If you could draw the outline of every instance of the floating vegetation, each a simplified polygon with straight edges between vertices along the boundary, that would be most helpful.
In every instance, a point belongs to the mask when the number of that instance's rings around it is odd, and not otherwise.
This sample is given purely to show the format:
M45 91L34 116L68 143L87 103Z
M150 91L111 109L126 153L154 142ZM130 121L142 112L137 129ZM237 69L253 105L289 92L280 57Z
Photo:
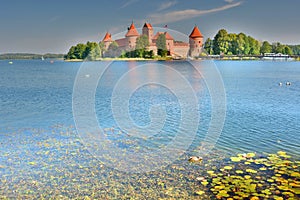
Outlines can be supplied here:
M93 157L81 142L76 132L72 127L57 126L49 130L28 129L8 134L1 134L0 140L1 144L0 151L0 199L142 199L146 197L150 199L240 199L300 199L300 162L294 160L285 152L260 156L253 153L241 154L231 157L220 152L214 151L210 154L194 162L187 162L191 155L185 154L174 163L157 171L140 174L129 174L112 169ZM117 145L124 147L141 147L137 142L131 143L127 142L118 130L108 134Z
M300 199L300 170L299 161L295 161L289 160L290 156L286 152L280 151L275 154L270 154L263 157L258 157L253 153L243 154L239 154L238 157L231 157L231 161L234 166L235 170L230 170L234 167L228 165L220 168L219 172L216 172L215 176L211 177L212 173L208 171L207 181L210 183L207 186L207 193L213 193L217 199L249 199L253 200L258 199Z

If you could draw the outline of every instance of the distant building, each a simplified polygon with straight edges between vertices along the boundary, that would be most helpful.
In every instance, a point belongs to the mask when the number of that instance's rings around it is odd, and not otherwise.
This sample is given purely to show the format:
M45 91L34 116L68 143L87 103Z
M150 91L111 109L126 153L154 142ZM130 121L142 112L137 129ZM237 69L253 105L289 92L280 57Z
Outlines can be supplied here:
M166 38L166 46L168 51L168 55L175 57L180 57L185 58L188 56L194 57L199 56L202 50L203 44L203 36L197 26L195 26L191 33L189 37L189 43L184 42L180 41L175 41L171 34L167 32L157 32L154 36L154 31L152 25L149 23L145 23L142 29L142 35L146 35L149 39L149 45L148 50L152 50L156 56L157 50L156 41L160 34L164 34ZM134 23L132 22L124 38L118 39L114 41L119 45L120 50L130 51L135 50L136 43L137 37L141 36L136 29ZM104 44L104 46L107 50L109 46L114 40L112 38L110 33L106 33L102 41Z

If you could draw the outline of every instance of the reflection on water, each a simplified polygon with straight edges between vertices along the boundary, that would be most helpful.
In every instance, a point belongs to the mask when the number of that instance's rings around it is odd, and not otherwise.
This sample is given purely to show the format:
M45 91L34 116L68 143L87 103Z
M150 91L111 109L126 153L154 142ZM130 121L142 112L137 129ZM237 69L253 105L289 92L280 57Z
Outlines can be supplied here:
M52 65L39 61L14 61L14 65L8 65L6 61L0 61L0 154L0 169L1 181L0 198L7 196L12 198L19 197L38 198L55 196L61 198L83 198L87 196L94 198L145 198L204 198L194 193L205 190L205 198L214 198L213 193L206 190L199 180L207 175L206 170L222 168L228 164L230 156L237 153L256 152L258 156L285 150L294 160L299 158L300 122L300 70L298 62L215 62L223 78L227 97L227 115L223 131L214 151L200 163L187 163L188 156L197 155L203 150L198 147L206 133L211 117L211 102L209 93L202 77L192 66L184 62L150 62L150 65L164 64L176 70L189 81L198 98L200 118L199 128L191 146L176 162L160 170L143 174L127 174L110 168L91 156L87 149L81 142L74 128L72 112L72 93L74 80L81 63L56 62ZM160 148L171 140L180 123L181 111L178 99L168 88L155 84L151 84L138 88L130 99L129 113L132 120L137 126L147 126L150 122L149 109L157 104L166 110L166 119L162 131L147 140L130 138L127 133L120 130L112 115L111 98L114 87L123 75L145 62L114 62L99 82L96 93L95 109L100 125L106 129L105 135L112 143L120 148L136 151ZM164 67L157 68L149 66L144 77L131 71L128 89L134 88L138 82L148 78L162 79L169 84L177 84L175 80ZM292 82L291 86L279 86L278 82ZM299 172L299 161L294 170ZM205 68L205 62L200 66ZM292 179L299 181L299 177Z

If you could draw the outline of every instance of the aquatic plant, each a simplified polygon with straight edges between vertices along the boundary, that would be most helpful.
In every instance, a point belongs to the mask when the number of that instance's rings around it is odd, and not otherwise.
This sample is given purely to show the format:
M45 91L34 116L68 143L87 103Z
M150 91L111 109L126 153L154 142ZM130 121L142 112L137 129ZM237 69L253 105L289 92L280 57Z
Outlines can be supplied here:
M299 161L290 160L291 157L286 152L280 151L275 154L270 154L263 157L256 157L255 153L240 154L236 157L231 157L231 165L222 166L217 172L207 171L208 174L207 179L208 184L206 184L207 193L213 193L217 199L243 199L247 198L252 200L259 199L296 199L300 198L300 170Z

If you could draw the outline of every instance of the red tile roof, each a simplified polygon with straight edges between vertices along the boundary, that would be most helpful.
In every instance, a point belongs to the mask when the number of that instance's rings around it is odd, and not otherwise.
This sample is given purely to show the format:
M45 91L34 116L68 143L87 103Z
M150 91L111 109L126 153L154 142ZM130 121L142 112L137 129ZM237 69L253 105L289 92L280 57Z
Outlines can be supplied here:
M139 34L134 25L134 23L132 23L128 30L127 34L124 36L128 37L135 36L139 36Z
M158 35L164 34L166 38L166 40L174 40L174 38L167 32L157 32L153 38L153 40L158 40L156 39L160 36Z
M203 36L198 27L196 26L195 26L192 32L189 37L192 38L196 38L203 37Z
M174 40L174 38L167 32L164 33L166 37L166 40Z
M107 32L102 41L105 42L111 42L112 41L111 34Z
M147 27L149 29L153 29L152 25L150 23L146 23L145 22L144 27Z

